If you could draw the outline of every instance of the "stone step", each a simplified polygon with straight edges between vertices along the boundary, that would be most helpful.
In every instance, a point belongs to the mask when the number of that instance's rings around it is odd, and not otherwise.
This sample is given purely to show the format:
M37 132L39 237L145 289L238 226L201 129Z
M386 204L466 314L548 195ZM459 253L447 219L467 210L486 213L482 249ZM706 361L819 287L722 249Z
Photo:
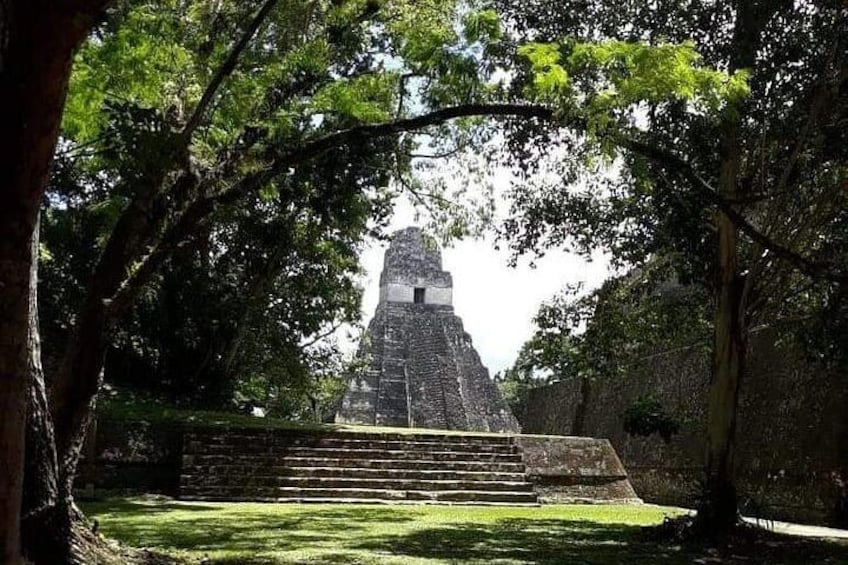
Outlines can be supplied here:
M533 505L538 502L532 483L526 480L525 467L520 450L509 436L474 434L351 432L312 433L281 430L210 430L188 431L185 438L180 494L183 499L276 501L345 501L432 504L504 504Z
M522 462L521 454L516 453L499 453L468 451L455 451L436 448L426 451L407 451L403 449L358 449L336 448L298 448L286 449L286 455L291 456L317 457L330 456L337 458L377 458L395 460L415 460L424 459L438 461L501 462Z
M393 501L472 502L536 503L536 495L532 492L457 490L428 491L424 490L399 490L375 488L339 488L261 487L187 487L181 490L181 498L189 500L232 500L236 499L249 500L265 499L278 501L287 499L295 501L305 499L323 499L334 498L367 500L374 499Z
M322 467L374 469L421 470L463 471L524 473L524 463L515 461L444 461L428 459L415 459L411 460L375 458L371 459L342 458L334 457L307 457L289 456L284 457L262 456L191 455L183 457L184 472L189 473L192 468L211 466L240 467L245 466L257 469L265 468L308 467Z
M377 479L394 479L405 480L412 479L458 481L497 481L518 482L525 481L527 476L522 472L473 471L434 469L394 469L346 467L283 466L227 465L215 465L202 468L187 468L185 474L190 475L189 471L193 469L198 474L221 476L240 476L247 477L259 475L271 475L281 477L311 477Z
M517 446L506 444L469 444L458 442L446 442L440 443L421 441L411 441L372 439L355 439L331 437L327 438L295 438L281 437L252 442L247 439L215 438L207 441L191 439L184 444L184 452L189 453L260 453L269 452L271 447L275 451L297 448L354 449L409 451L438 451L464 453L489 453L512 454L518 453Z
M505 507L538 507L542 505L537 501L531 502L454 501L389 499L369 498L347 498L335 497L313 498L306 497L290 498L276 498L248 496L244 497L225 497L221 498L186 496L181 498L185 500L233 502L244 502L306 504L349 504L372 505L425 505L458 506Z
M315 447L359 449L379 449L417 451L443 451L458 452L514 454L519 452L517 446L509 444L468 443L447 441L442 442L371 439L324 438L317 443Z
M407 433L399 432L386 432L378 431L370 432L336 431L318 432L294 430L277 430L242 428L211 429L207 428L196 428L186 433L186 440L197 439L205 442L216 441L223 441L227 442L231 439L236 442L285 438L302 440L333 439L407 441L441 443L445 442L469 444L502 445L513 445L513 439L509 434L490 434L470 432L460 432L442 433L435 431L419 431Z
M196 454L211 455L219 454L234 457L240 456L253 457L317 457L352 458L356 459L371 458L406 460L423 459L441 461L478 461L521 462L521 456L517 453L500 453L465 451L434 450L430 451L422 451L398 449L363 449L316 447L286 447L262 446L258 445L250 447L246 446L239 448L228 446L208 446L197 449Z
M229 487L290 487L328 489L372 489L428 491L490 491L533 492L533 485L525 481L472 481L408 479L363 478L341 477L284 477L272 475L261 475L245 476L235 475L221 476L201 474L202 475L182 475L182 488Z

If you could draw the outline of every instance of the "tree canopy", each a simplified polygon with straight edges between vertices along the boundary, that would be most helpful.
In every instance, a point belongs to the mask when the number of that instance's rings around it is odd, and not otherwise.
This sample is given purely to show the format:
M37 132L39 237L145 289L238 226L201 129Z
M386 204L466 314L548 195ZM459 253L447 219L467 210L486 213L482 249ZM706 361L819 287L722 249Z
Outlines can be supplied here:
M234 398L233 367L239 366L244 387L272 389L329 362L317 341L329 328L355 316L357 253L366 234L379 234L400 189L433 209L454 235L491 220L485 211L466 210L445 193L416 181L412 173L423 152L485 152L489 162L515 166L520 175L510 195L513 210L500 231L517 253L567 246L583 251L605 246L618 266L644 268L658 260L668 262L680 282L697 282L712 295L715 367L711 397L705 520L716 526L735 520L732 456L736 395L743 372L747 329L758 319L817 309L829 313L818 319L835 336L844 327L846 266L845 8L836 2L622 3L606 1L457 3L451 0L390 0L219 2L81 2L52 12L36 1L11 14L19 26L0 47L3 123L12 141L0 167L11 186L0 202L4 312L0 372L14 376L0 403L13 417L2 436L0 457L22 467L24 399L30 397L30 457L42 471L45 499L33 502L41 525L72 522L71 487L85 431L101 385L104 362L117 373L134 364L154 373L161 389L182 397L190 388L202 403ZM614 315L600 299L542 312L540 319L552 329L581 316L589 333L594 315ZM47 395L36 326L34 248L42 259ZM1 476L2 516L19 514L20 480ZM35 219L41 204L45 240L39 246ZM560 348L563 331L540 336ZM45 508L57 508L63 519L47 518ZM616 295L625 281L599 291ZM283 358L288 374L274 376ZM47 180L53 145L55 166Z

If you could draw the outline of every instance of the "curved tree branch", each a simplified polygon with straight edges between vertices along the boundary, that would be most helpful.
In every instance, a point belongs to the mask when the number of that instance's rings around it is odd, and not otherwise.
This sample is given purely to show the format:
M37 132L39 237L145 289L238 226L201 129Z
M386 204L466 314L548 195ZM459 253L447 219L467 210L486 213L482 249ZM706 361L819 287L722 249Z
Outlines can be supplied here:
M233 203L265 186L270 180L296 166L335 148L373 138L419 130L463 117L500 117L534 119L557 123L561 127L585 130L585 121L580 118L559 116L550 108L539 105L515 104L467 104L440 109L416 117L377 124L365 124L338 131L305 143L277 156L269 168L248 175L228 189L216 195L203 198L191 203L176 223L172 225L112 298L110 312L119 313L172 252L183 244L198 225L206 221L216 208ZM834 269L832 265L815 262L762 233L725 199L719 195L713 186L699 175L692 165L672 151L622 135L613 137L613 141L621 148L637 153L686 178L696 190L702 193L748 237L776 256L807 275L845 284L848 280L848 274Z
M108 301L107 311L112 318L119 317L137 294L173 252L184 245L198 226L207 221L214 211L220 207L231 204L259 190L276 176L286 173L290 168L314 158L334 148L359 141L411 131L416 131L434 125L439 125L460 117L489 116L535 118L552 121L554 113L551 109L540 106L513 104L488 105L484 104L471 104L442 109L412 118L377 124L359 125L318 138L277 156L269 167L246 176L229 188L220 193L195 200L152 246L150 252L135 265L132 273L120 286Z
M225 60L216 71L203 93L201 98L180 134L186 143L202 121L220 87L226 78L230 76L235 69L239 59L260 27L264 22L271 11L275 7L279 0L266 0L254 17L238 41L234 44Z
M692 165L672 151L645 143L628 137L623 137L618 142L620 146L644 156L684 177L700 192L709 198L712 203L743 233L754 242L800 271L812 277L824 279L848 285L848 273L837 270L830 264L813 261L763 233L748 221L746 217L736 209L732 203L720 195L711 184L701 177Z

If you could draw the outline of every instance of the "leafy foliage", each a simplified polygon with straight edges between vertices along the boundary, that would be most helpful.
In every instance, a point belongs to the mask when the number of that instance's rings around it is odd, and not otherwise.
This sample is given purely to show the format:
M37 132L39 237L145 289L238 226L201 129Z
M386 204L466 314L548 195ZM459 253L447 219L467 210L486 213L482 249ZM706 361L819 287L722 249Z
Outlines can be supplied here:
M625 375L627 365L637 358L660 349L694 345L708 341L710 328L710 302L705 294L692 287L685 287L669 280L663 282L656 279L669 275L669 265L658 261L626 276L608 280L602 287L589 293L582 293L580 287L570 287L541 306L534 320L538 329L525 346L524 364L546 372L555 381L578 377L613 378Z
M628 275L609 280L597 290L585 294L579 286L567 288L541 305L534 320L537 329L524 345L514 365L501 376L501 389L513 395L513 404L520 407L529 389L552 382L576 379L605 379L628 378L628 367L643 357L677 347L707 347L709 342L711 305L707 295L697 287L680 285L669 278L673 272L670 262L656 261Z
M661 401L653 396L642 396L624 413L624 429L628 434L648 437L656 433L662 438L664 442L669 443L671 439L680 429L680 423L665 410Z
M517 77L512 90L517 97L539 92L566 117L584 126L579 134L566 137L568 147L551 158L543 148L558 136L534 123L517 127L510 146L518 161L535 160L539 165L525 166L503 234L518 254L566 244L586 253L593 242L607 248L620 267L641 267L658 257L672 258L680 280L694 280L715 297L713 372L708 405L706 477L696 525L703 532L729 531L737 522L737 501L731 464L740 379L744 378L747 331L754 325L782 320L787 310L822 309L845 274L826 241L841 230L841 212L845 207L846 153L825 148L845 135L835 131L848 115L845 64L846 11L838 3L765 1L696 3L662 2L628 4L599 0L562 2L555 12L540 3L499 1L518 36L517 43L549 44L542 49L524 48L531 68ZM683 46L668 58L653 62L649 50L635 58L640 43ZM729 77L698 73L686 43L691 40L707 67L729 70ZM591 43L573 60L549 46L563 44L562 38ZM571 76L567 66L574 61L598 72L582 82ZM663 423L663 418L631 421L642 432ZM585 164L606 156L606 166L587 176Z
M846 107L844 10L832 3L728 2L684 4L669 2L625 6L604 0L566 2L553 9L541 2L495 2L513 35L504 39L493 54L504 61L519 60L510 91L517 99L530 96L553 104L568 119L582 120L587 127L580 133L564 134L535 123L515 124L508 142L515 162L523 167L511 193L512 209L500 233L517 254L566 246L587 255L599 247L609 251L614 265L629 270L663 256L682 284L696 283L711 292L716 280L715 203L694 189L689 179L624 149L615 141L623 136L677 154L705 183L717 187L723 154L719 143L722 125L735 117L740 125L740 165L737 210L763 234L808 258L840 269L846 252L843 238L846 156L842 148ZM744 236L739 242L740 272L746 279L748 306L744 323L754 325L842 310L835 283L810 279ZM734 36L752 22L762 22L755 36ZM753 60L742 59L740 45L755 52Z
M639 42L612 40L597 42L581 42L572 40L561 43L530 43L520 46L517 53L529 60L533 83L524 91L528 97L547 99L570 111L575 111L579 107L595 120L601 120L608 112L641 103L656 104L677 100L693 102L713 111L728 103L737 103L748 95L747 71L737 71L731 75L701 65L701 58L692 41L675 44L662 43L655 45Z
M355 140L318 151L313 157L296 157L305 145L341 130L404 118L430 106L475 100L487 95L477 51L500 35L497 14L470 4L461 17L453 0L410 1L270 2L125 2L116 8L76 54L62 131L63 138L45 205L43 255L48 258L41 283L47 366L58 371L90 303L117 305L107 325L106 379L122 386L147 390L184 405L241 408L259 405L277 415L321 420L331 411L347 362L328 338L337 327L359 321L358 254L366 237L381 235L398 191L389 179L412 174L412 154L421 142L415 137ZM460 210L434 188L432 202L450 215ZM445 129L461 133L470 123Z

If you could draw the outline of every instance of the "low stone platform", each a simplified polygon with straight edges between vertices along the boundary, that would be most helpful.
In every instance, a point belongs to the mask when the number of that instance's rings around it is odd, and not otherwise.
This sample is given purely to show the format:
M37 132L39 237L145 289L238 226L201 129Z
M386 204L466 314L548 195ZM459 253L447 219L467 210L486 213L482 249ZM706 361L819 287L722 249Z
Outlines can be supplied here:
M624 471L608 441L584 438L422 431L322 431L193 427L185 430L179 497L190 500L294 502L338 502L533 505L543 502L638 502Z
M541 503L589 503L638 504L642 502L631 485L624 467L609 441L605 439L565 436L529 435L516 435L515 442L522 453L528 478L534 485L535 491Z

